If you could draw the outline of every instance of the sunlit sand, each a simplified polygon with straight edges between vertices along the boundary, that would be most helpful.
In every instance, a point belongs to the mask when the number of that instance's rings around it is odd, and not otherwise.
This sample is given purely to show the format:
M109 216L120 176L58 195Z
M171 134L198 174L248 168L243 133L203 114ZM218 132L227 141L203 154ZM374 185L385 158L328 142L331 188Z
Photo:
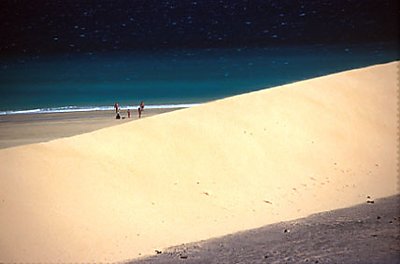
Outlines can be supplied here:
M313 213L347 207L365 202L367 196L373 199L398 194L397 161L397 134L398 62L394 62L345 72L228 98L190 108L138 120L84 134L58 139L48 142L0 149L0 262L82 262L123 261L151 254L156 250L186 242L196 241L287 220L303 217Z

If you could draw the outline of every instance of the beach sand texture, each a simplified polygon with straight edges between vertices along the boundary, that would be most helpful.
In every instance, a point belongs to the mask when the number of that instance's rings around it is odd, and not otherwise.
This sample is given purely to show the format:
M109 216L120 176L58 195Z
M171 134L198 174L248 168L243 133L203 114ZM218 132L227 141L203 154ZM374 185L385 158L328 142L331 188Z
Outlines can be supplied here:
M122 261L143 256L173 245L205 239L286 220L296 219L313 213L342 208L365 202L367 196L374 199L398 194L397 161L397 92L399 61L385 64L354 70L224 99L198 106L98 130L93 132L47 142L9 148L0 150L0 262L89 262Z
M114 111L90 111L86 112L31 114L17 114L0 116L0 149L16 146L49 141L63 137L67 137L90 132L103 128L112 126L130 121L138 118L136 113L133 114L131 120L127 118L126 110L124 109L121 114L124 119L116 120ZM143 112L142 117L143 118L179 109L180 108L169 108L167 109L147 109Z
M193 264L228 264L232 263L273 264L324 263L379 264L400 264L400 195L374 200L368 199L369 203L313 214L305 218L281 222L208 240L175 246L161 251L157 254L144 258L140 258L128 263L133 264L174 264L178 263Z

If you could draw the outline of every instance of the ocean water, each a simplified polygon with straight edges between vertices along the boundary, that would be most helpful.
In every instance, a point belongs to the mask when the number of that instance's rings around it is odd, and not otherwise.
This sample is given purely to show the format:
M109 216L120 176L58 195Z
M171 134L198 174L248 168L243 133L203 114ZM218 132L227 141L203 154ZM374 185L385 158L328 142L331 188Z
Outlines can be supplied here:
M367 44L337 45L281 46L261 48L154 50L156 51L116 52L53 55L30 57L14 57L0 60L0 115L22 113L87 111L113 109L114 102L119 102L122 108L136 107L142 99L149 108L187 107L212 100L316 77L356 68L399 60L399 54L396 43L365 43Z

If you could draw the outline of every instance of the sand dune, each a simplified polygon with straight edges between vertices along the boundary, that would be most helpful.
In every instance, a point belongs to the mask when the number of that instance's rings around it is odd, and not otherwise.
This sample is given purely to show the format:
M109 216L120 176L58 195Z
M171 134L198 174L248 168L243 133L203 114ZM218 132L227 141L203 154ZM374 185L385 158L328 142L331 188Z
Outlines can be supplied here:
M172 245L204 239L285 220L294 219L318 212L364 203L369 195L373 199L398 193L396 164L397 136L397 77L399 61L388 64L359 69L233 97L84 134L52 141L0 150L0 262L84 262L117 261L132 259Z
M132 264L174 264L178 263L193 264L249 263L254 264L269 264L328 263L375 264L398 264L400 260L399 254L400 250L400 220L399 213L400 195L374 200L374 204L366 203L350 207L322 212L303 218L281 222L208 240L182 244L164 250L159 254L137 259L127 263Z

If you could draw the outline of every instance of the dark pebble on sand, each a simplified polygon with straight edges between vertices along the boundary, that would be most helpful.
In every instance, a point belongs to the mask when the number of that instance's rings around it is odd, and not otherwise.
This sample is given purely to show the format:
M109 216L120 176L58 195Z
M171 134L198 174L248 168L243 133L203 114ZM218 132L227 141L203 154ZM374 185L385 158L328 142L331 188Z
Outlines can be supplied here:
M373 201L369 201L368 199L367 203L373 204L375 202Z
M377 216L378 221L380 219L382 218L379 216Z
M284 229L284 233L289 233L291 231L288 229Z
M394 222L390 221L389 221L390 224Z
M187 259L189 257L186 255L180 255L180 258L183 259Z
M163 252L160 250L155 250L156 254L161 254Z

